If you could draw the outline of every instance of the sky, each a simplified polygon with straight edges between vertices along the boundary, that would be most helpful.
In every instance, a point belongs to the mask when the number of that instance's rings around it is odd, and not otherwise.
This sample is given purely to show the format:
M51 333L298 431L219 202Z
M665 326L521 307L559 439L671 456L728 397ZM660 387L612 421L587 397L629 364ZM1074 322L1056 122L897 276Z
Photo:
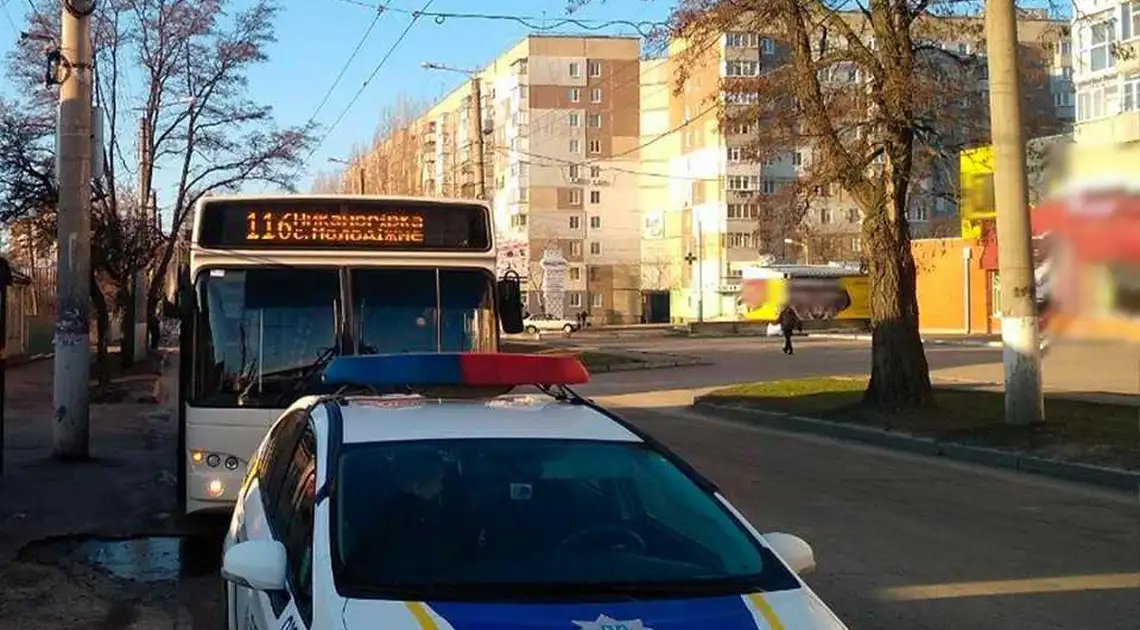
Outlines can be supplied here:
M306 191L317 172L339 170L328 158L346 159L357 145L370 142L382 112L402 95L415 99L436 99L458 86L465 78L453 73L422 70L421 63L429 61L452 66L478 68L491 61L533 30L515 21L451 17L439 24L436 18L421 17L379 71L377 65L411 20L409 14L390 11L383 13L315 120L327 128L348 108L342 120L332 129L307 164L306 176L297 187ZM249 76L251 95L258 102L273 105L275 117L281 125L302 125L310 118L359 43L382 0L279 0L283 8L277 19L277 41L269 51L269 61ZM536 18L532 25L550 27L566 15L567 0L496 0L492 2L469 0L432 0L428 12L505 15ZM673 5L673 0L595 0L571 17L582 20L664 21ZM0 0L0 55L6 56L14 47L30 6L28 0ZM405 11L421 10L426 0L389 0L390 8ZM632 27L619 25L597 31L606 34L636 34ZM583 27L568 25L551 32L584 33ZM374 70L376 74L349 109L351 100ZM250 0L229 0L232 7L244 7ZM169 186L160 173L157 184ZM140 78L132 85L142 87Z

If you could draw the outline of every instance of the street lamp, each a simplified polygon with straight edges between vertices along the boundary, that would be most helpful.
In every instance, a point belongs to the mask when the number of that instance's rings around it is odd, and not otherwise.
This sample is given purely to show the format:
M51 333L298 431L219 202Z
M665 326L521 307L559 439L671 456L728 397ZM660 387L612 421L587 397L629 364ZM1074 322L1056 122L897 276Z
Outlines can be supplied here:
M421 68L425 70L433 70L457 73L467 76L470 81L472 100L474 105L475 141L477 158L476 167L478 199L487 200L484 136L481 84L477 71L473 70L452 67L432 62L421 62Z
M358 165L359 183L359 194L365 194L365 170L363 164ZM328 162L335 163L350 167L356 166L355 164L335 157L328 157Z
M810 264L809 249L807 242L802 242L796 241L790 238L786 238L782 241L788 245L800 246L803 250L804 265Z

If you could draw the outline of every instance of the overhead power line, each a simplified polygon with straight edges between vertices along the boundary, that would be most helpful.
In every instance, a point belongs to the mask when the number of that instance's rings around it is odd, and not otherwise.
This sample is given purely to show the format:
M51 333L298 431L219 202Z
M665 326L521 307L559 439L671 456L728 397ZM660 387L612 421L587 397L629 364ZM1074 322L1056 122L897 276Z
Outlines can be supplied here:
M377 7L375 15L365 31L357 45L344 64L317 107L309 118L309 124L313 123L328 101L335 89L339 84L345 73L357 56L383 14L386 7Z
M387 62L392 55L404 40L426 10L433 4L434 0L427 0L420 11L411 13L412 17L408 24L398 37L388 49L370 75L362 84L350 101L330 126L306 157L306 162L310 159L328 138L336 127L360 97L371 82Z
M545 32L558 30L568 26L573 26L584 30L597 31L623 26L633 29L643 37L653 34L656 30L667 26L666 22L624 20L620 19L598 20L567 18L554 19L535 16L526 16L502 14L441 12L414 11L388 7L384 10L434 19L435 23L441 25L450 19L501 21L515 22L535 31ZM361 0L337 0L341 2L375 10L378 6Z

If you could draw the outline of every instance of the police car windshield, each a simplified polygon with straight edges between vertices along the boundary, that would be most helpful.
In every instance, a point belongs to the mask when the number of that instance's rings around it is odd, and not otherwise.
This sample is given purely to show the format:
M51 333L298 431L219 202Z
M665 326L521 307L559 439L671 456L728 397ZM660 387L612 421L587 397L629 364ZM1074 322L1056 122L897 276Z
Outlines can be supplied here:
M542 598L659 597L792 589L798 584L788 570L752 538L715 497L704 491L664 456L642 444L534 439L470 439L348 445L340 456L332 517L335 572L338 590L356 598L472 600Z

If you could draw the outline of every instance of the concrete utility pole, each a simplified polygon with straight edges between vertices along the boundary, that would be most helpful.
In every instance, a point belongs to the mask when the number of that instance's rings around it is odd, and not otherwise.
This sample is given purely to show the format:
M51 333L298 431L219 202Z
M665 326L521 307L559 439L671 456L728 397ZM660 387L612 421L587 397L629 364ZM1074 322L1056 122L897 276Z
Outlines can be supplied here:
M471 80L471 90L474 103L475 148L477 153L476 165L477 191L478 199L487 200L486 187L483 116L481 82L478 76L472 75Z
M89 455L89 387L90 365L89 311L91 273L90 264L90 222L92 141L91 136L91 95L93 74L90 17L96 6L95 0L63 0L60 52L62 56L59 99L58 144L57 168L59 183L58 222L58 314L54 333L53 454L61 459L86 459Z
M1031 227L1027 199L1027 180L1019 69L1016 11L1013 0L987 0L985 18L989 76L991 131L994 154L994 182L999 260L1000 303L1003 350L1006 424L1029 425L1042 422L1044 418L1040 346L1036 302L1036 287L1031 241Z

